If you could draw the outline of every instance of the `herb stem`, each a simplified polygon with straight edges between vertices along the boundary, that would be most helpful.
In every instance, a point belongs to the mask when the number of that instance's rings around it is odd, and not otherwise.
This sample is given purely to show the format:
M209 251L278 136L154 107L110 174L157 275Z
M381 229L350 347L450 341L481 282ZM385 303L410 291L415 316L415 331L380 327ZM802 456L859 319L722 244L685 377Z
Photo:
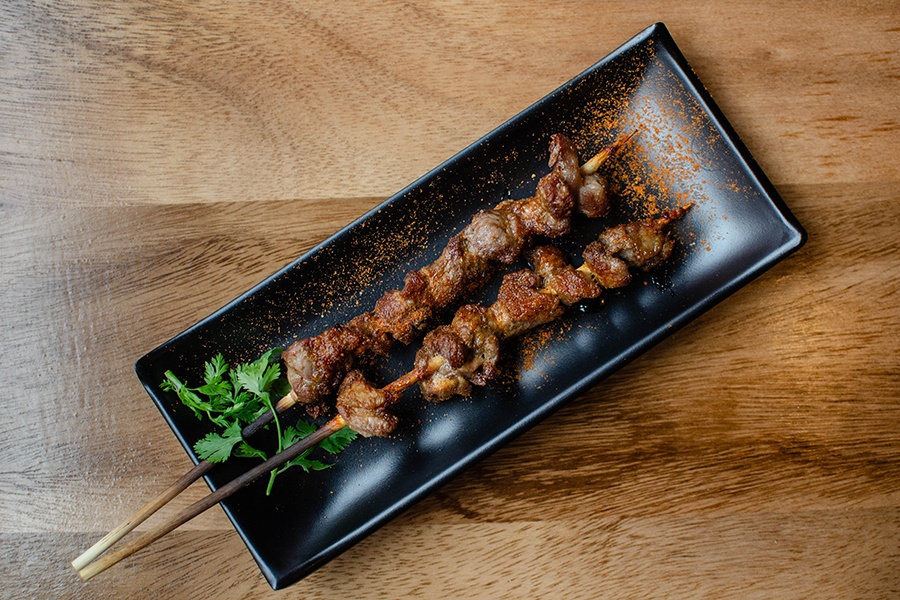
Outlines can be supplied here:
M264 401L273 415L273 420L275 424L277 435L277 453L281 453L283 450L283 438L280 424L280 420L274 406L271 401L270 395L266 392L263 397ZM277 468L271 471L266 490L266 496L270 495L276 478L279 472Z

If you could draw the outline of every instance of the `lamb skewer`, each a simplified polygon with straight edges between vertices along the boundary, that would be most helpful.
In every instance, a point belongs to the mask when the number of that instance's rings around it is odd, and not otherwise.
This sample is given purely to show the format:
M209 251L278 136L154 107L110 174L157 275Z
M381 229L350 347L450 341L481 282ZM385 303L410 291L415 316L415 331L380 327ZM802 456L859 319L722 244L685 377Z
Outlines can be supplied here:
M282 355L292 390L277 402L276 411L280 413L297 404L305 405L311 416L316 417L328 410L323 401L334 394L346 374L362 356L368 353L387 354L396 340L407 345L422 333L437 312L486 283L496 263L512 263L535 236L557 237L569 232L573 211L595 218L606 215L610 205L609 184L599 169L636 134L636 130L619 137L579 167L575 145L562 133L551 136L549 147L551 172L539 181L534 198L502 201L493 210L478 212L468 226L452 238L436 262L407 274L403 289L389 291L379 299L373 311L359 315L344 325L337 325L315 336L294 342ZM179 494L211 470L213 463L201 461L163 492L110 532L72 562L73 568L82 569ZM244 428L242 435L245 439L269 423L274 417L269 411Z
M338 412L352 429L366 437L389 435L399 422L391 410L405 389L417 384L428 401L441 402L455 395L469 396L473 386L483 386L497 375L500 343L557 318L572 304L600 296L602 290L622 287L631 281L630 268L650 269L666 261L673 250L674 240L667 231L668 225L682 216L689 207L681 207L670 211L659 218L629 223L606 229L595 242L586 247L582 267L575 268L567 262L561 251L551 246L541 246L528 253L532 267L504 276L496 301L489 307L467 305L460 308L450 324L438 327L425 336L412 370L382 388L374 387L359 370L351 370L341 384L337 401Z
M120 549L79 570L82 579L89 579L143 548L229 496L261 475L297 456L332 433L347 425L366 437L389 435L397 425L397 419L390 409L404 390L418 382L425 397L432 401L443 401L454 395L469 396L472 385L483 385L495 375L500 342L558 318L568 306L584 299L598 297L603 289L621 287L631 281L629 266L648 269L668 260L675 243L666 228L688 210L687 206L670 211L660 218L625 224L605 230L584 252L585 264L577 269L568 264L560 250L550 246L537 247L529 254L534 267L505 276L495 303L488 308L472 305L461 306L450 325L438 327L427 335L417 356L414 369L383 388L372 387L359 370L350 371L341 384L337 404L339 413L317 431L191 506L167 523L147 533Z
M358 316L345 325L335 326L316 336L295 342L283 354L294 401L306 406L312 416L319 416L327 409L322 400L333 396L344 376L362 356L368 353L386 354L395 341L407 345L424 333L438 311L456 302L485 283L498 263L509 264L514 262L536 236L556 238L569 232L573 211L593 218L606 215L610 205L607 181L597 170L632 138L633 133L621 136L579 168L577 153L571 141L561 134L551 135L549 163L552 171L538 181L535 197L501 202L494 209L477 213L470 224L450 240L438 259L432 264L406 274L403 289L388 291L376 303L373 311Z

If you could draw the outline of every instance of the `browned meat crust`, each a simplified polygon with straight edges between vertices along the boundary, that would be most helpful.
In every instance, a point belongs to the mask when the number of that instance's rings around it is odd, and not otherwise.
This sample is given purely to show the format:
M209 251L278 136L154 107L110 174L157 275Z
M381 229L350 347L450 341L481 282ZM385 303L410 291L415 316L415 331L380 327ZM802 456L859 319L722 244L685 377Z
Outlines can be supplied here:
M569 188L577 192L576 206L578 211L587 216L593 218L605 216L609 212L610 206L607 180L602 175L596 174L583 175L580 171L577 154L573 143L564 135L556 134L551 137L549 165L562 176Z
M631 278L628 267L636 267L646 270L659 265L668 260L673 250L675 242L666 230L666 226L684 214L688 207L673 209L658 219L649 219L624 224L604 230L596 241L586 248L583 256L599 284L606 288L622 287L630 282Z
M556 237L569 232L572 213L577 207L590 216L602 214L595 208L602 195L608 207L605 186L585 193L598 196L585 203L580 188L598 177L580 175L577 154L571 141L562 134L551 136L550 151L552 171L539 181L534 198L501 202L492 210L480 211L462 231L452 238L435 262L405 275L403 289L388 291L377 301L373 310L344 325L338 325L316 336L295 342L283 354L294 395L298 402L314 407L335 392L342 378L364 353L387 353L395 340L406 345L421 336L430 325L436 312L459 300L485 283L499 263L513 263L535 236Z
M529 260L535 273L541 277L545 288L552 290L554 295L566 306L574 304L583 300L596 298L600 296L602 287L596 283L592 275L574 268L567 260L563 252L554 246L541 246L536 248L529 253Z
M368 383L360 371L352 370L344 378L340 386L339 394L346 397L352 397L355 401L346 403L338 403L338 411L351 428L366 437L387 435L397 426L398 418L390 412L389 408L397 399L383 390L374 387Z

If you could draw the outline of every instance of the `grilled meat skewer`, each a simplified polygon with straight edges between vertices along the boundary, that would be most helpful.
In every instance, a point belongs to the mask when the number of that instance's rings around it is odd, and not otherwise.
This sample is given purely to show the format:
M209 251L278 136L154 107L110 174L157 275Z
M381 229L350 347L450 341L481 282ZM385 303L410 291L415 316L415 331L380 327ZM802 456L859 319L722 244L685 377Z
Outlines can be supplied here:
M425 336L422 347L417 354L413 370L383 388L375 388L358 369L350 371L341 384L337 401L338 412L348 425L363 436L382 436L390 434L397 425L397 419L390 409L406 388L418 383L424 398L438 403L456 395L469 396L473 385L481 387L496 376L501 342L558 318L568 306L583 300L600 296L602 290L621 287L631 282L629 267L649 269L668 259L675 245L666 227L685 213L687 206L667 212L663 217L629 223L606 229L584 252L585 263L577 269L568 263L561 251L552 246L540 246L529 252L532 269L519 270L504 277L496 301L489 307L466 305L460 308L450 324L438 327Z
M501 202L494 209L478 212L464 229L450 240L436 262L406 274L403 289L387 291L376 303L373 311L360 315L344 325L337 325L315 336L294 342L282 355L292 389L290 401L306 405L311 416L319 416L326 408L323 401L334 393L344 376L362 356L368 353L387 354L395 341L407 345L420 336L433 320L435 313L482 286L492 274L497 264L509 264L517 260L523 250L537 236L553 238L569 233L573 211L591 217L607 215L610 204L607 181L597 169L631 138L632 133L619 138L580 167L574 144L563 134L553 134L550 141L550 173L539 179L534 197Z

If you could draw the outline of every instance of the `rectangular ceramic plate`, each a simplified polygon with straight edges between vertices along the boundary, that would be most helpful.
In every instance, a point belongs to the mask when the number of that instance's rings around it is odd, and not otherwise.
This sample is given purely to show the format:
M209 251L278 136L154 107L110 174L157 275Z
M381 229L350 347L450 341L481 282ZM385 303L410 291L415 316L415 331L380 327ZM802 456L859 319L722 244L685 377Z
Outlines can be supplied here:
M665 27L658 23L639 34L606 58L428 174L224 308L138 360L136 373L193 461L192 444L208 432L196 418L158 387L167 368L198 382L204 360L221 351L230 362L249 361L265 351L314 334L370 308L385 291L402 287L403 274L433 261L451 236L467 224L475 212L505 199L531 196L537 179L547 172L547 144L552 132L567 133L585 158L625 131L639 130L626 150L617 156L608 174L619 194L611 217L598 221L576 218L572 234L560 244L577 262L580 251L604 226L691 201L696 205L674 229L680 245L671 263L627 287L609 294L603 308L574 310L539 333L509 345L505 366L509 375L466 398L429 406L414 389L408 391L399 410L403 423L393 438L359 440L335 459L333 469L306 475L297 468L280 476L270 497L264 496L265 481L259 481L227 500L223 507L272 587L281 588L302 578L452 478L469 465L491 453L743 285L803 244L806 236L685 61ZM383 384L411 367L417 343L372 366L371 378ZM219 487L253 463L239 458L219 467L206 479L212 488ZM471 300L490 303L497 288L495 283Z

